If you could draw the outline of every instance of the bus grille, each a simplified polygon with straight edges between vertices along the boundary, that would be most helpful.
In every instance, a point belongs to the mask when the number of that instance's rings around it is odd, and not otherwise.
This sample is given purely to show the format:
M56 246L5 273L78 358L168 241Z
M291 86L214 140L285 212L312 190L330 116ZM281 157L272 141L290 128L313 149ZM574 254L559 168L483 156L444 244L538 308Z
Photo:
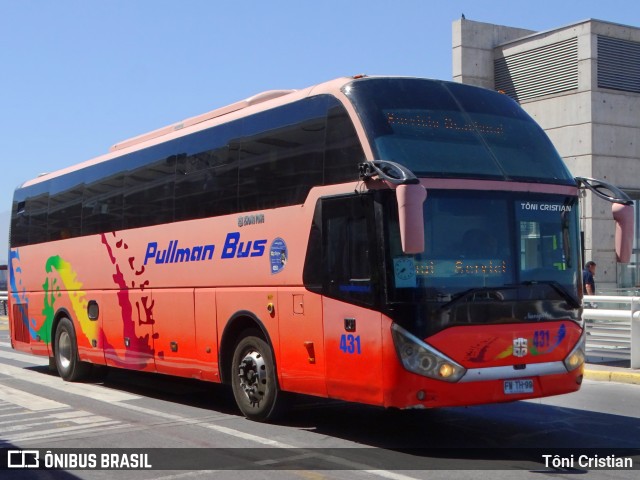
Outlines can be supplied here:
M12 309L13 317L13 331L14 339L19 342L30 343L30 338L28 326L28 304L14 304Z

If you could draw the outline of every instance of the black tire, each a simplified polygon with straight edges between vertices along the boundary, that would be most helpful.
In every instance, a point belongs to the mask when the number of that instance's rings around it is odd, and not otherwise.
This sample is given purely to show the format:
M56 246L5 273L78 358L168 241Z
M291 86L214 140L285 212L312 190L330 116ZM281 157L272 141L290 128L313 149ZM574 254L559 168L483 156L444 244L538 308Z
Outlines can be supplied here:
M283 402L283 396L277 381L272 349L263 339L258 336L259 332L251 330L245 333L240 339L235 348L231 368L231 382L236 403L241 411L248 419L261 422L272 420L278 417L282 410Z
M48 368L49 372L56 373L57 373L57 368L56 361L55 357L49 357L49 363Z
M66 381L80 381L87 378L91 370L91 364L79 361L76 336L71 319L64 317L60 321L57 327L55 335L55 351L54 353L56 368L60 377Z

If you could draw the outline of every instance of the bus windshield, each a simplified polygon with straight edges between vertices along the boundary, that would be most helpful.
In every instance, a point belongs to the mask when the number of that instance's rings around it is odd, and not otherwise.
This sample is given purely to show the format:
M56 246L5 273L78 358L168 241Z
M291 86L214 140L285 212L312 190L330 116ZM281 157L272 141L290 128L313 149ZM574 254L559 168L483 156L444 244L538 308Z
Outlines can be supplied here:
M529 181L575 185L575 181L542 129L508 96L487 90L449 82L406 78L365 78L353 82L342 89L355 106L369 138L375 158L392 161L405 165L418 176L470 178Z
M395 213L395 197L389 194L386 209L390 221L386 223L388 292L390 304L430 305L427 317L436 315L441 328L450 323L537 321L571 317L570 312L579 307L580 300L577 276L579 257L577 198L558 195L525 195L516 192L444 191L431 189L424 205L425 231L425 251L417 255L403 255ZM423 321L426 313L422 309L420 314Z

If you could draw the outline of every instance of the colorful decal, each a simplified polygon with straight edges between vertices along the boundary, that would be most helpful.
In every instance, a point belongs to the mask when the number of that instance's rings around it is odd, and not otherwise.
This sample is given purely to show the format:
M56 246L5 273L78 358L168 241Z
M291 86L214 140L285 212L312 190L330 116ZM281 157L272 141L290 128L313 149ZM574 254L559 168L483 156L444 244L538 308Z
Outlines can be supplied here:
M52 343L51 330L55 314L55 301L62 296L61 290L68 292L71 309L78 320L80 328L80 333L89 339L97 338L98 331L96 323L89 320L87 314L87 301L85 297L86 293L82 289L82 283L77 280L77 275L69 263L57 255L49 258L45 264L46 277L43 284L44 298L44 306L42 312L44 320L39 329L35 318L26 318L28 299L21 280L20 254L18 250L12 250L10 254L11 274L10 278L12 294L15 304L20 305L22 317L26 322L32 339L38 339L47 344Z
M144 264L136 268L136 258L127 254L128 246L122 238L117 238L115 233L101 235L102 242L106 248L111 262L115 268L115 272L112 276L114 282L118 288L117 296L120 307L123 324L122 329L123 338L129 338L130 343L125 352L125 359L117 359L117 353L106 337L104 339L105 354L109 353L109 357L117 363L124 362L128 367L132 367L132 362L142 369L153 358L154 350L152 343L152 339L148 333L143 336L138 336L136 332L136 325L153 325L155 322L153 318L153 301L149 300L149 295L140 297L134 301L137 318L137 323L134 319L134 306L129 294L130 290L144 292L149 285L149 281L144 278L145 268Z
M491 346L498 338L496 337L492 337L477 344L472 347L467 353L467 360L476 363L484 363L486 360L485 355L486 357L487 352Z
M153 351L151 335L137 336L136 325L153 324L153 303L148 295L141 296L135 301L131 299L130 292L143 292L149 285L149 281L144 279L145 265L137 266L135 258L127 254L128 245L114 234L101 234L101 240L115 269L112 278L118 289L117 296L121 311L123 337L129 338L131 343L126 351L124 359L118 359L116 352L103 331L99 331L99 323L88 319L87 309L88 301L82 284L77 278L77 274L71 264L58 255L50 256L45 263L45 277L43 285L44 295L44 305L42 311L43 321L38 329L36 318L28 318L27 322L31 338L39 339L48 344L52 342L52 326L59 300L65 293L78 326L77 335L86 337L89 341L100 338L105 350L117 364L132 366L130 356L135 358L135 364L142 368L153 359ZM24 308L22 317L26 319L28 300L21 278L20 255L18 249L11 251L11 287L14 303Z
M45 270L47 274L51 274L44 280L43 289L45 294L44 307L42 313L44 317L44 323L38 331L41 339L46 343L50 343L54 339L50 338L55 311L54 307L56 299L62 296L58 282L59 278L68 294L75 317L78 321L81 333L89 340L98 338L98 326L96 322L88 319L87 308L86 292L82 290L83 284L76 279L77 275L70 264L57 255L49 258L45 265ZM57 278L53 273L57 272Z
M38 334L35 329L37 325L35 319L28 319L27 316L28 297L26 296L26 292L21 279L22 269L20 266L20 254L18 249L10 251L9 261L11 293L13 300L13 304L19 306L21 317L25 322L29 332L30 337L35 340Z
M43 284L44 298L41 324L36 317L28 318L28 308L29 298L23 285L20 253L18 249L10 250L10 280L13 303L20 309L31 339L38 339L49 345L52 341L52 325L62 297L66 294L64 306L71 310L77 323L79 339L86 336L87 341L78 343L90 343L97 339L107 356L118 365L142 369L153 360L155 352L153 342L158 333L140 333L138 327L145 325L154 325L153 311L154 303L150 294L144 294L151 286L145 274L147 266L213 260L216 247L212 244L182 246L177 239L161 245L157 242L148 242L143 257L139 260L128 251L128 245L119 234L113 232L99 235L114 269L111 277L117 288L117 296L122 322L122 339L128 339L127 347L124 351L124 358L119 358L119 352L100 327L100 323L89 319L87 311L88 301L86 292L73 266L59 255L50 256L43 267L45 275ZM226 235L223 247L219 250L221 260L233 258L263 257L266 249L267 239L243 240L239 232L231 232ZM271 244L270 259L273 274L283 270L287 260L287 248L284 240L278 238ZM264 222L262 217L243 219L243 225Z
M566 336L566 325L562 323L550 342L551 337L549 330L537 330L531 339L514 339L514 343L494 358L497 359L502 359L512 355L518 357L524 356L528 352L534 356L546 354L553 352L560 344ZM519 343L516 345L516 340Z
M276 274L283 270L286 265L288 257L288 253L287 248L285 241L281 238L276 238L272 243L270 249L270 257L271 273Z

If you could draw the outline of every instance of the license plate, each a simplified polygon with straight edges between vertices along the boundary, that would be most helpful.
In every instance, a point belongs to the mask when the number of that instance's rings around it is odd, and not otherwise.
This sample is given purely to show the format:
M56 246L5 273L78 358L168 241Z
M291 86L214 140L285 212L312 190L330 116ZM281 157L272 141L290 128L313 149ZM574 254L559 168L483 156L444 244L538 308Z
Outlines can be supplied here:
M520 379L516 380L504 380L504 394L514 394L533 393L534 390L533 381L532 379Z

